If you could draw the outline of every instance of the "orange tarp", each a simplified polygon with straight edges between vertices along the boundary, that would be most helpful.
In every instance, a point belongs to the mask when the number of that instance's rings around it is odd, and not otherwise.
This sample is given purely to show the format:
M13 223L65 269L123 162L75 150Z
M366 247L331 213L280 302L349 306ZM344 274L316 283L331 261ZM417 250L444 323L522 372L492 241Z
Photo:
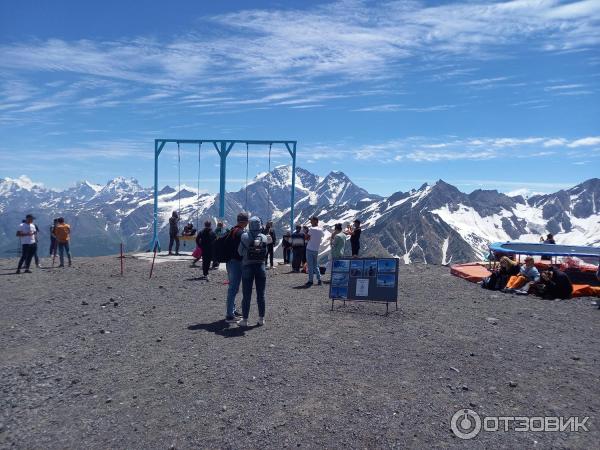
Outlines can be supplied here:
M451 266L451 274L469 281L476 283L491 275L491 272L484 266L480 264L474 263L468 263L466 264L456 264Z
M587 296L596 297L600 297L600 286L583 285L579 284L573 284L573 290L572 297L582 297Z

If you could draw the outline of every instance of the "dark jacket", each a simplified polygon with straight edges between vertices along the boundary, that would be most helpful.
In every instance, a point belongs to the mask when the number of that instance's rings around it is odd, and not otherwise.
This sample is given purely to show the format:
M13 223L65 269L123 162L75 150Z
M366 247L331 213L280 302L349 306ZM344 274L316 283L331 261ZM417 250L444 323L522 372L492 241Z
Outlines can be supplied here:
M274 229L272 228L265 228L262 232L262 234L271 236L272 242L271 244L268 244L268 247L273 247L277 243L276 239L276 235Z
M567 299L571 298L573 289L572 284L566 273L565 273L553 267L550 269L553 274L551 280L544 282L545 286L543 297L547 299L553 299L558 298L563 299Z
M202 249L203 254L212 254L214 247L214 242L216 239L216 235L212 229L208 228L204 228L198 235L196 239L196 243L198 244L198 240L200 240L200 246Z
M179 230L178 226L179 218L177 217L173 217L169 218L169 234L173 236L174 235L178 235Z

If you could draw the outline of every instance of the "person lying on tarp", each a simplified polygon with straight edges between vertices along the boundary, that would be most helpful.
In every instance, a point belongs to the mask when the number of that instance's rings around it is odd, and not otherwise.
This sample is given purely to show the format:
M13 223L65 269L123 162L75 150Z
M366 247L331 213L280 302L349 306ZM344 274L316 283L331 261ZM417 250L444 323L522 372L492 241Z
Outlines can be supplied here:
M196 234L196 229L195 229L193 224L192 223L188 223L183 229L182 234L182 236L195 236Z
M501 290L505 288L511 276L519 275L520 271L520 265L515 261L506 256L500 257L499 269L493 270L490 276L485 278L482 282L482 287L486 289L495 290Z
M515 292L521 294L527 294L531 283L538 282L540 279L540 275L538 270L535 266L533 257L529 256L524 259L525 265L521 266L519 274L510 277L505 288L501 291L506 292Z
M540 276L540 280L532 286L532 292L539 297L546 299L570 299L573 291L573 286L567 274L552 266L551 268L542 272Z

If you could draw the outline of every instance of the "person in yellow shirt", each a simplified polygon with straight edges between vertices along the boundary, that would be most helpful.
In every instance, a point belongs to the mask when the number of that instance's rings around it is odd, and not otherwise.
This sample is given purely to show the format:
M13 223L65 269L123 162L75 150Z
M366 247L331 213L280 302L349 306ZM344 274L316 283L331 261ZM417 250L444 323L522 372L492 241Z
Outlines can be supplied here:
M68 258L68 262L69 268L72 264L72 260L71 257L69 244L71 231L69 225L65 223L65 219L61 217L57 219L57 224L54 230L54 234L56 238L58 246L60 262L59 267L64 267L64 255L65 250Z

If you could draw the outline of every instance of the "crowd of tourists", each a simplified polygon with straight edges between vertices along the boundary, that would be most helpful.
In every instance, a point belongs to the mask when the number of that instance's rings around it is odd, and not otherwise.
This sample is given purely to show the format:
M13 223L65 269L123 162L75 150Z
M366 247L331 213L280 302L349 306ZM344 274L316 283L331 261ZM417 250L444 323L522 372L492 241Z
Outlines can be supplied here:
M32 260L35 264L36 268L43 268L40 263L40 259L38 253L38 247L40 232L38 225L34 223L35 219L34 215L28 214L23 221L19 224L16 234L20 241L21 249L21 253L16 272L17 274L26 273L31 273L31 266ZM71 229L62 216L53 220L53 224L49 228L50 243L49 256L55 259L58 249L59 259L59 267L64 267L64 257L66 253L68 261L68 265L72 266L72 260L70 250Z
M209 270L218 268L221 263L225 263L228 277L228 284L225 319L229 323L236 323L242 327L248 326L248 320L252 294L255 290L258 309L258 325L265 325L265 309L266 271L274 268L274 252L279 243L272 221L268 221L263 225L259 217L251 217L245 212L239 212L235 226L230 229L225 229L222 222L218 222L214 231L210 220L206 221L202 229L197 232L191 223L186 224L180 234L180 216L174 210L169 221L169 242L168 255L179 255L179 242L182 237L195 236L196 247L193 253L192 268L202 259L202 277L209 281ZM303 287L308 288L315 284L322 285L322 269L319 264L319 250L324 242L325 232L319 224L319 218L314 216L309 219L310 225L297 225L294 232L285 232L281 241L284 265L290 264L293 273L305 272L308 278ZM360 238L361 232L360 221L356 220L342 232L342 223L336 224L330 238L331 258L343 257L346 240L349 235L352 256L358 257L360 250ZM241 312L234 302L241 285L242 291Z

